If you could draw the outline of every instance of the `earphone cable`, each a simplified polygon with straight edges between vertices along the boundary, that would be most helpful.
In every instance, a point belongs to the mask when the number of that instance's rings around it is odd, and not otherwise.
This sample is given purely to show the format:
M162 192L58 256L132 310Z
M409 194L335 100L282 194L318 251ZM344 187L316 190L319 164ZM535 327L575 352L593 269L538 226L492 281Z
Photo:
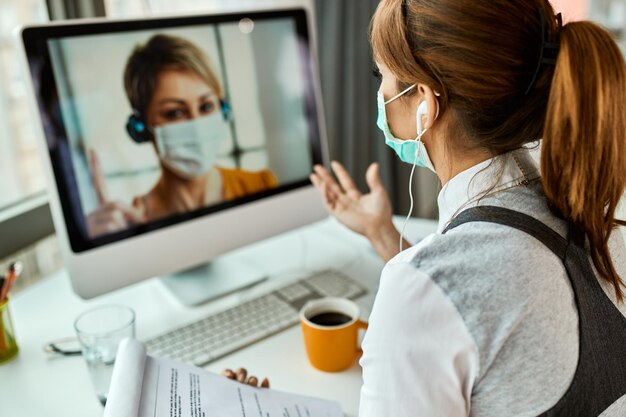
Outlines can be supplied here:
M414 174L420 154L421 149L420 145L421 139L428 129L425 129L419 137L414 140L419 143L416 150L415 160L411 171L409 183L410 208L406 218L403 224L400 235L399 246L400 252L404 251L403 250L404 231L413 211L414 205L413 191L412 186Z

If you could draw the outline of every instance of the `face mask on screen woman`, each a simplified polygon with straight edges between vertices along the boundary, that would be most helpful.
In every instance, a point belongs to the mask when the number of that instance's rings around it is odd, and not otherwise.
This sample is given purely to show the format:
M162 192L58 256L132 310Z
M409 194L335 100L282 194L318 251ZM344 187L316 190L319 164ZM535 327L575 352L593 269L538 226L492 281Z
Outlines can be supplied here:
M221 145L228 135L228 124L219 111L211 115L184 122L173 123L155 127L154 132L158 154L164 165L180 177L189 180L196 179L209 171L216 163Z

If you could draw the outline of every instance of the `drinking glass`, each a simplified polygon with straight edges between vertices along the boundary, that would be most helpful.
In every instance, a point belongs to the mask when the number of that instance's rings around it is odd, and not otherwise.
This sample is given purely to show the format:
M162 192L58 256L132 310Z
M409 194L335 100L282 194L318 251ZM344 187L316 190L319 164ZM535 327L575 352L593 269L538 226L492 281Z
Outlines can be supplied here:
M78 316L74 323L75 330L82 349L82 353L86 361L91 380L97 396L101 403L105 405L119 343L122 339L135 337L135 313L130 307L117 305L97 307L87 311Z

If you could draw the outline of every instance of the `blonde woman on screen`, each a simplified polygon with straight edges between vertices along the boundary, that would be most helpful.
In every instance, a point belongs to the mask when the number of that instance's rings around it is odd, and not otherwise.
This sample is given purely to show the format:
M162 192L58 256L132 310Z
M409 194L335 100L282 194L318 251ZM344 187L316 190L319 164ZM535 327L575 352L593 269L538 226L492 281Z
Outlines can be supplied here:
M110 201L106 189L106 183L96 152L90 151L89 156L94 186L101 206L87 217L88 232L91 237L126 229L131 225L144 223L260 192L276 187L277 181L270 170L254 172L221 167L216 164L220 146L229 134L229 104L225 102L223 89L205 54L194 44L182 38L160 34L152 37L146 44L137 46L127 61L124 76L124 86L133 111L127 122L127 132L136 143L151 143L160 161L161 175L154 187L145 195L135 197L131 205Z

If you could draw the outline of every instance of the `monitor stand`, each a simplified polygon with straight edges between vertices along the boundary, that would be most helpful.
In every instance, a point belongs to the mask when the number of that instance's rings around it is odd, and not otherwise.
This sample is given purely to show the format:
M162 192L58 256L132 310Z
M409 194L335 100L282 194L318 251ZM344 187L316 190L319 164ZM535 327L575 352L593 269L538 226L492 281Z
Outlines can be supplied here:
M245 288L253 286L267 279L266 275L239 259L231 257L222 258L218 257L208 263L161 278L163 283L183 305L196 306L209 301Z

